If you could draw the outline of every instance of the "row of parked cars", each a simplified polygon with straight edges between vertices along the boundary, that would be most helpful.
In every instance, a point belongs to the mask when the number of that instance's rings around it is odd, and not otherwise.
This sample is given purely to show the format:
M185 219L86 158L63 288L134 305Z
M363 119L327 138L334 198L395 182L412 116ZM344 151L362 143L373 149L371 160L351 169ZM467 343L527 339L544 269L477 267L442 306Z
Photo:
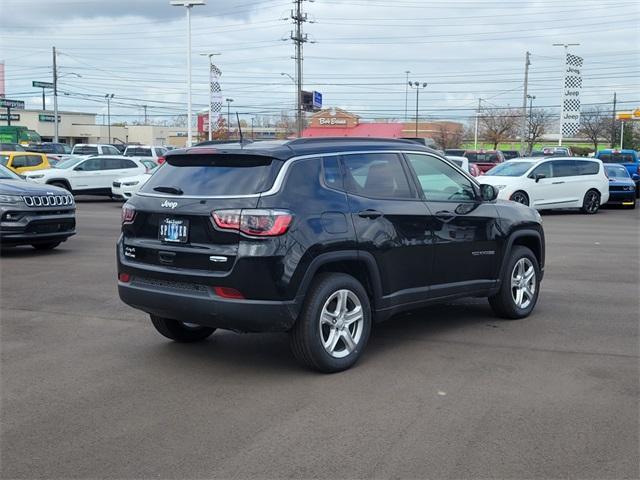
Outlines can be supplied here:
M588 213L595 213L603 203L622 205L633 210L640 192L640 163L637 152L633 150L599 150L593 158L571 157L571 150L566 147L547 147L527 158L520 158L516 151L452 150L444 151L448 159L470 172L481 183L495 185L499 191L499 197L532 206L540 210L556 208L579 208Z

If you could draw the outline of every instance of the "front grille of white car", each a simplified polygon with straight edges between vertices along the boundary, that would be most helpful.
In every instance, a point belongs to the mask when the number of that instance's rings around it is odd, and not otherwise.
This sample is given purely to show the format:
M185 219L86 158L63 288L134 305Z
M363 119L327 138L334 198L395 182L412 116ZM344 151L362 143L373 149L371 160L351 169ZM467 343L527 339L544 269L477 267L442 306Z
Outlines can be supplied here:
M74 204L74 199L72 195L30 195L28 196L24 196L22 197L25 203L28 207L37 207L60 206L70 206Z

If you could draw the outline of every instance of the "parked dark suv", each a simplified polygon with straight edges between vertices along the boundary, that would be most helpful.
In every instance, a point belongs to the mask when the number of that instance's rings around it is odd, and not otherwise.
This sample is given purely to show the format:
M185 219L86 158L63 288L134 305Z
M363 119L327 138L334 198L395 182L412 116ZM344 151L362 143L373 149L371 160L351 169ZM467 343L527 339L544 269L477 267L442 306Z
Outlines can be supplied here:
M166 162L123 207L122 233L117 246L119 296L125 303L149 313L156 329L167 338L182 342L202 340L219 328L245 332L290 331L294 356L310 367L328 373L352 367L366 346L372 322L382 321L399 312L458 297L487 297L498 316L515 319L528 316L536 305L544 263L544 234L538 212L515 202L496 201L497 191L490 185L478 185L472 177L430 149L410 141L364 138L321 138L175 150L166 154Z

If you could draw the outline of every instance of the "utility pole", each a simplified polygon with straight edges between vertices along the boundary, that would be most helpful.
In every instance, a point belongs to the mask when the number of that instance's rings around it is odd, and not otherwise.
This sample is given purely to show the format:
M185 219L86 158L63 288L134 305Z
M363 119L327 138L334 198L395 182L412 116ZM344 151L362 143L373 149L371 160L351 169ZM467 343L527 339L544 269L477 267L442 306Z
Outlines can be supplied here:
M412 73L408 70L406 71L405 72L406 76L405 91L405 110L404 119L406 123L408 120L408 98L409 78L409 74Z
M59 142L59 131L58 114L57 91L57 82L58 78L57 71L57 61L56 46L52 47L53 59L53 84L54 106L54 142L57 143Z
M408 82L409 86L416 89L416 105L415 128L415 138L418 138L418 132L419 110L419 92L421 88L424 89L427 85L426 81L422 83L415 81L417 82Z
M615 123L616 119L616 111L617 97L616 92L614 92L613 101L613 112L611 124L611 148L614 148L616 135L615 134L616 127Z
M533 131L531 130L533 122L533 109L532 111L533 100L537 97L533 95L527 95L527 97L530 101L529 106L529 125L527 129L527 135L528 139L532 137ZM533 142L531 142L531 148L527 150L530 155L533 148Z
M292 31L290 37L295 45L296 74L297 92L296 122L297 128L297 136L300 137L303 129L302 89L303 83L303 44L308 41L307 35L303 33L302 24L307 22L307 15L302 13L302 4L303 0L294 0L295 6L295 12L291 10L291 17L295 24L295 35Z
M480 114L481 110L481 106L482 98L478 98L478 107L476 115L475 123L474 140L474 150L477 150L478 139L479 123Z
M146 125L148 124L147 109L147 105L143 105L144 113L144 125Z
M624 132L624 121L622 120L619 122L621 123L620 130L621 128L620 139L620 150L624 149L623 148Z
M520 151L521 155L524 155L525 149L525 138L527 131L527 120L526 111L527 107L528 85L528 77L530 62L530 53L531 52L527 51L525 57L525 69L524 80L523 103L522 115L521 134L521 140Z
M579 46L579 43L574 43L566 44L554 43L553 46L560 46L564 47L564 55L562 59L562 84L560 104L560 117L559 140L558 145L561 146L563 137L564 109L564 98L565 94L566 82L566 65L568 50L569 46Z

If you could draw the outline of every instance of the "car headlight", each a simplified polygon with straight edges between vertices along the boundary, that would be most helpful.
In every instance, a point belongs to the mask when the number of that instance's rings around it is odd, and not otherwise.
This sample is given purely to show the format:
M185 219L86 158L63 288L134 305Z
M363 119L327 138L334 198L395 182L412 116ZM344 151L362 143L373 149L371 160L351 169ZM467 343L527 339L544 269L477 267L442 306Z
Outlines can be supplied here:
M14 204L19 202L22 201L22 197L13 195L0 195L0 204Z
M43 174L33 174L35 175L31 175L27 176L27 179L33 179L44 178L45 175Z
M124 186L134 186L140 183L139 181L133 181L131 182L125 182L121 184Z
M495 188L499 190L502 190L506 188L506 185L494 185L494 189Z

